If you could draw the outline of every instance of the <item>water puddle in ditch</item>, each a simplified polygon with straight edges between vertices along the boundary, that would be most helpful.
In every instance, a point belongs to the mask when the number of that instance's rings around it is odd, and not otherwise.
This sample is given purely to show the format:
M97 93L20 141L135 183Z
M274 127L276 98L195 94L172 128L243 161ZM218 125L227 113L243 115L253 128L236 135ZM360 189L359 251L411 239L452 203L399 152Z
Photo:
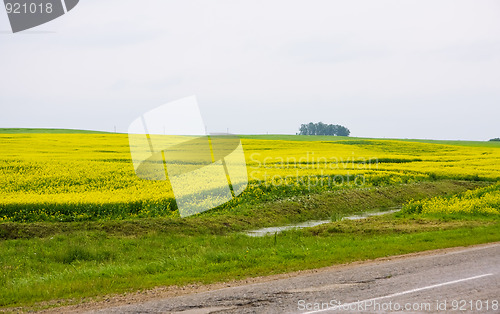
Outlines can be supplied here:
M298 229L314 227L320 225L333 222L332 220L311 220L305 222L275 227L270 227L247 231L246 235L254 237L262 237L268 235L273 235L280 232L292 229ZM401 207L392 207L381 210L365 212L349 216L342 217L338 220L356 220L363 219L374 216L378 216L397 212L401 210Z

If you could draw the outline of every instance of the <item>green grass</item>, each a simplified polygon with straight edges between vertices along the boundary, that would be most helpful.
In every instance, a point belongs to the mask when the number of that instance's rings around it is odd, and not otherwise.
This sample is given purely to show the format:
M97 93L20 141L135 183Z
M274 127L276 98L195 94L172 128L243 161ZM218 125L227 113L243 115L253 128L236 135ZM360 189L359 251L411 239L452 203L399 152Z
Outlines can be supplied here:
M276 134L272 135L239 135L240 138L246 139L269 140L273 140L296 141L334 141L341 140L362 139L369 139L367 138L356 138L352 137L332 136L325 136L313 135L309 136L307 135L297 135Z
M210 283L321 267L336 264L446 247L470 245L500 240L500 225L498 220L490 217L472 220L442 221L438 219L408 217L394 224L394 217L378 217L361 222L336 222L307 230L288 231L275 237L252 238L235 232L221 236L201 234L190 236L153 231L140 236L111 236L102 232L80 232L69 235L61 235L40 239L23 239L4 241L1 245L0 306L35 306L39 302L56 299L71 299L76 300L107 294L129 292L161 285L183 285L191 283ZM338 231L344 224L346 229Z
M423 143L439 144L448 145L462 146L475 147L492 147L496 148L500 147L500 143L498 142L491 142L486 140L484 141L476 141L454 140L432 140L410 139L399 139L402 141L416 142Z
M378 141L391 140L395 140L409 142L427 143L434 144L450 145L472 147L500 147L500 142L490 141L486 140L482 141L448 140L415 139L380 138L358 137L327 136L318 136L296 135L240 135L240 138L252 139L267 140L301 141L329 141L333 142L352 141L357 141L374 140Z
M113 132L95 131L91 130L69 129L44 128L0 128L0 134L18 134L35 133L39 133L62 134L73 134L77 133L82 134L107 134Z
M183 219L143 219L124 221L102 221L55 223L0 223L0 252L0 307L22 307L26 310L72 303L106 294L130 292L159 286L217 282L326 266L334 264L445 247L500 241L500 228L498 216L457 217L450 218L396 214L359 221L338 221L335 217L355 212L399 205L411 198L439 195L447 195L484 185L480 182L439 181L405 185L330 192L273 201L253 207L241 204L233 214L215 211ZM305 230L288 231L275 237L254 238L243 235L242 231L257 227L329 217L332 223Z

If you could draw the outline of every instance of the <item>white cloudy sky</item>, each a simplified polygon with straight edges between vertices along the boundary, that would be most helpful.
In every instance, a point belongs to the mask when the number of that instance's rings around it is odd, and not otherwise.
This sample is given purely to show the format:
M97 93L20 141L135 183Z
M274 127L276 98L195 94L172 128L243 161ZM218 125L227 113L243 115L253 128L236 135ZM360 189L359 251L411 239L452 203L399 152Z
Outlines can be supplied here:
M345 125L351 129L353 136L485 140L500 135L500 1L421 1L250 0L198 1L134 0L81 0L79 5L65 16L24 33L11 34L5 10L0 9L0 127L44 127L75 128L126 131L130 122L143 113L167 102L191 95L197 95L208 130L212 132L229 130L233 133L276 133L295 134L300 124L312 121Z

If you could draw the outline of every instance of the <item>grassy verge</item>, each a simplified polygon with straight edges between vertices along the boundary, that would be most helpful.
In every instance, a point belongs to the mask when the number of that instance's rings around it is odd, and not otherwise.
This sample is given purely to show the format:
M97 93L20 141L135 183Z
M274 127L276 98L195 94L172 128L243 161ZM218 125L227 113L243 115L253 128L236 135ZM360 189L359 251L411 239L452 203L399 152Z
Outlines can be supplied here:
M25 134L38 133L61 134L72 134L76 133L87 134L107 134L112 132L98 131L89 130L71 129L62 129L42 128L0 128L0 134Z
M339 191L286 199L248 207L241 205L232 213L214 211L185 219L147 219L131 221L99 221L80 223L1 224L0 259L0 308L20 306L28 309L72 303L105 294L122 293L168 285L183 285L191 283L207 283L280 273L378 257L453 246L476 244L500 240L500 223L496 215L466 216L425 216L410 214L398 214L359 221L339 221L306 230L289 231L275 237L253 238L238 232L252 228L290 222L324 218L378 208L399 205L409 200L431 196L448 195L484 185L484 183L444 181L378 188ZM46 302L56 299L63 302Z
M5 240L23 238L28 239L37 237L41 238L61 234L93 231L104 232L108 235L125 236L136 236L146 234L152 231L186 235L207 234L220 235L255 228L273 226L315 219L328 219L350 214L401 205L411 199L417 200L429 197L450 195L484 186L490 184L486 182L454 181L436 181L381 187L373 187L361 189L346 189L315 194L290 197L273 201L266 201L259 203L240 203L229 211L223 208L214 210L195 216L184 218L169 218L122 220L111 220L53 223L49 222L27 223L0 223L0 239Z
M97 231L40 239L27 239L12 240L2 243L2 274L0 278L0 306L35 306L39 302L55 299L69 299L68 303L77 302L85 298L106 294L128 292L163 285L183 285L191 283L207 283L287 272L303 269L316 268L335 264L446 247L469 245L500 240L500 225L498 219L489 217L471 220L463 218L453 221L445 221L434 218L404 218L394 223L395 217L377 217L361 222L337 222L308 230L286 232L275 237L253 238L237 233L222 235L199 235L187 236L154 232L136 237L113 237Z
M339 142L344 141L380 140L382 139L376 138L354 137L332 136L322 136L300 135L294 135L276 134L274 135L241 135L238 137L245 139L273 140L296 141L328 141ZM450 145L474 147L500 147L500 143L497 141L476 141L454 140L434 140L412 139L386 138L382 140L394 140L408 142L426 143L437 144Z

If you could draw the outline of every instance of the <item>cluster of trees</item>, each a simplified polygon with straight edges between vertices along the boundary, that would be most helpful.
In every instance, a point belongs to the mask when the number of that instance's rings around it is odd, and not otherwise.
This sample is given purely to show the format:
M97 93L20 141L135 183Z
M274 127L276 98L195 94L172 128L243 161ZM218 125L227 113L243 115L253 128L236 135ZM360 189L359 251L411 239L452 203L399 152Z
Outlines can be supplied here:
M500 138L492 138L494 139L490 139L490 141L500 141Z
M298 135L322 135L345 136L350 136L350 130L342 125L325 124L321 122L317 123L310 123L301 125L299 131Z

